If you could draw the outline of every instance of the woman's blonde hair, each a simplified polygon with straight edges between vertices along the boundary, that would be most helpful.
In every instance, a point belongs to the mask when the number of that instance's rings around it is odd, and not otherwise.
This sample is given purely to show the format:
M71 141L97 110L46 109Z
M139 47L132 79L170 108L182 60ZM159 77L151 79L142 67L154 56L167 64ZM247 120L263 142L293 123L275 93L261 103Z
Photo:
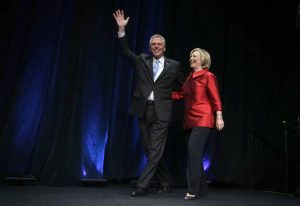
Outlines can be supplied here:
M211 65L211 59L210 54L205 50L200 48L196 48L194 49L190 52L190 56L196 51L198 51L200 54L200 58L202 63L201 67L202 65L202 69L203 68L209 69Z

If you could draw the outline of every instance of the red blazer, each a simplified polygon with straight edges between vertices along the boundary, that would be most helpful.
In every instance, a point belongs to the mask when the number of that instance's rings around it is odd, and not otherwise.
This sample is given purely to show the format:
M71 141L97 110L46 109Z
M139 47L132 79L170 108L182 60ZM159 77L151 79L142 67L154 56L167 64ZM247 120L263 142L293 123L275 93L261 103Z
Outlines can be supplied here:
M177 92L172 92L172 99L175 100L184 98L185 102L185 111L183 128L186 129L192 128L198 126L213 128L215 127L215 111L222 111L222 104L220 98L218 87L217 80L214 74L207 69L203 69L203 70L195 72L191 72L185 81L181 89Z

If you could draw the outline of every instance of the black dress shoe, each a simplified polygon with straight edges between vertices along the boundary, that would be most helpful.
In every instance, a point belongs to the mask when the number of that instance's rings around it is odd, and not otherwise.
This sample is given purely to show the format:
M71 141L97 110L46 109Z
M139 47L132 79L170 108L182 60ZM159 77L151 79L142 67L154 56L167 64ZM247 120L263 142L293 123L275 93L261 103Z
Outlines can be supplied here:
M136 188L136 189L132 191L131 196L136 197L145 196L147 193L147 189L140 188Z
M169 186L165 186L161 188L157 191L158 194L169 193L171 191L171 187Z

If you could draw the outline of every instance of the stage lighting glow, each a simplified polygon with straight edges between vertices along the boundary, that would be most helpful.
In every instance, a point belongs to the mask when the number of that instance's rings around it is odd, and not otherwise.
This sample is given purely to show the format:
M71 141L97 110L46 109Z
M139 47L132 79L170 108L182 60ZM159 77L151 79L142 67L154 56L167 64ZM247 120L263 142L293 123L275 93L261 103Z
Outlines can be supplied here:
M93 177L94 178L98 178L103 177L104 161L106 145L108 137L108 133L107 128L100 127L102 126L100 118L96 113L92 113L87 120L85 125L86 127L84 131L85 133L83 136L83 146L82 151L83 149L82 175L89 178Z
M203 166L205 171L207 171L209 169L210 165L210 160L209 159L205 157L204 159L203 157Z

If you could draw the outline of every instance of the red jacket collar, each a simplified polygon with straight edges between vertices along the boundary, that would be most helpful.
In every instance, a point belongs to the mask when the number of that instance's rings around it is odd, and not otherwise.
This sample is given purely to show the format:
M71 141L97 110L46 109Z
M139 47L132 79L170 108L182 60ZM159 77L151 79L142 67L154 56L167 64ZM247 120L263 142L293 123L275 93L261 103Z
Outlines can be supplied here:
M191 78L196 78L210 71L207 69L202 69L202 70L194 72L194 71L191 72L190 77Z

